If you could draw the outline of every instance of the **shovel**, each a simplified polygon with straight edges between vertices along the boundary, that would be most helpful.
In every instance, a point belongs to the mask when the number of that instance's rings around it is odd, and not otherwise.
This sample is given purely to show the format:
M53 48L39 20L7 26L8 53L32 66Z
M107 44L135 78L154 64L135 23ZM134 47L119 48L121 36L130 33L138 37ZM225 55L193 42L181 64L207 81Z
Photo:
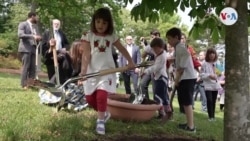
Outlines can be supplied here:
M47 90L53 94L54 93L60 93L61 97L61 101L60 99L57 110L61 110L60 109L64 104L65 99L65 95L64 88L68 83L77 81L78 80L85 79L98 76L103 76L109 74L115 73L118 72L122 72L128 70L128 67L126 66L124 67L116 68L103 70L96 72L87 74L82 76L76 77L71 78L69 79L60 86L55 86L54 84L46 82L43 82L39 80L34 80L29 79L28 82L29 85L33 87L38 87ZM154 62L153 61L149 61L147 62L143 62L140 64L136 65L136 67L134 68L144 67L148 66L153 65Z
M58 65L57 54L56 49L54 46L52 50L53 52L54 68L55 70L56 84L58 86L60 86L59 70Z
M41 47L40 46L41 42L39 42L37 46L36 44L36 61L35 59L36 63L35 61L36 67L36 71L35 78L38 79L39 79L38 74L39 71L40 73L41 69Z

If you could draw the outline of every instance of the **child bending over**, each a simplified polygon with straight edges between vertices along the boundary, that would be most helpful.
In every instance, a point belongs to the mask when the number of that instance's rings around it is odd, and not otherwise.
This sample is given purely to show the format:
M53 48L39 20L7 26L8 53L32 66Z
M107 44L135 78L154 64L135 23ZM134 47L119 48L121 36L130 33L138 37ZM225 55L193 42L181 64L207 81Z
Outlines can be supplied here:
M155 38L151 41L150 45L155 55L155 61L154 65L144 70L144 73L147 74L153 74L155 80L155 84L154 93L155 94L154 98L155 100L159 100L155 97L159 97L162 101L163 106L162 109L159 110L159 118L165 119L169 119L172 115L169 99L167 92L168 84L168 78L166 70L166 62L167 54L164 49L164 41L160 38Z

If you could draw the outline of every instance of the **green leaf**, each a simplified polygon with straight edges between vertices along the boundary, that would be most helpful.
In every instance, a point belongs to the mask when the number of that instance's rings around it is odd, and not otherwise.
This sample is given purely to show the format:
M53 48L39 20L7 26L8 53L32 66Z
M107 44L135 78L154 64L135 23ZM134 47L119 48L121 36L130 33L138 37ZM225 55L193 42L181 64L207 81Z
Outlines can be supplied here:
M189 0L183 0L183 2L185 6L185 7L189 7Z
M197 10L196 9L192 9L189 13L188 15L192 18L196 17L197 15Z
M190 32L190 36L194 39L198 39L199 37L199 25L196 23L193 27Z
M181 3L180 5L180 9L184 12L185 11L185 7L184 3Z
M212 36L212 39L213 43L218 43L219 39L219 31L217 27L213 28L211 36Z
M180 2L180 0L176 0L174 3L174 6L177 7L179 6Z
M200 4L204 4L204 0L198 0L196 1Z
M197 5L196 0L190 0L190 5L192 8L196 8Z

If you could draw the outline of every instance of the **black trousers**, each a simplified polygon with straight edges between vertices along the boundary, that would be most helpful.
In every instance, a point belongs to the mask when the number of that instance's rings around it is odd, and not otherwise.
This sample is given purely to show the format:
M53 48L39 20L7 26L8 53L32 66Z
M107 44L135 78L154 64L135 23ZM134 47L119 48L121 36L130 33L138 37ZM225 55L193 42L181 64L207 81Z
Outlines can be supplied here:
M205 92L207 100L207 108L208 116L209 118L213 118L215 117L215 113L216 103L218 91L210 91L206 90Z

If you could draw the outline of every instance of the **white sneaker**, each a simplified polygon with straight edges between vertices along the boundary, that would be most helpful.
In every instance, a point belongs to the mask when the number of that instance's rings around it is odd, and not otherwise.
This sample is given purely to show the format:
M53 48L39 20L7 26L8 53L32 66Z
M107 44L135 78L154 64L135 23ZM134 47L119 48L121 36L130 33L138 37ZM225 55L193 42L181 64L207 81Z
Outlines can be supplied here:
M104 120L97 120L96 128L96 132L101 135L105 135L105 124Z

